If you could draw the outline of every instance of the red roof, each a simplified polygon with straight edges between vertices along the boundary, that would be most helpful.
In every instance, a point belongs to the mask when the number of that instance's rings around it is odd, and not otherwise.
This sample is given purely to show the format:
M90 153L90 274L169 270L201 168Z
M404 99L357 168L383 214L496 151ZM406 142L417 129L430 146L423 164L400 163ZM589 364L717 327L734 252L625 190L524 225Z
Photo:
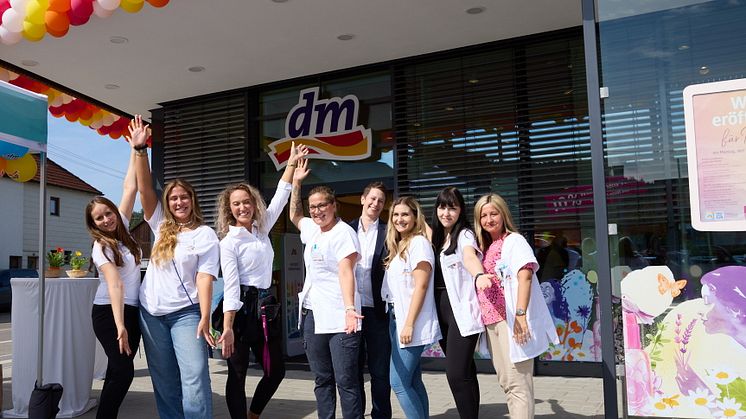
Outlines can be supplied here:
M52 160L48 158L46 167L47 171L47 185L51 185L64 188L86 192L98 195L102 195L102 192L93 187ZM31 181L39 182L40 171L37 171L37 173ZM37 167L39 164L39 154L32 154L37 163Z

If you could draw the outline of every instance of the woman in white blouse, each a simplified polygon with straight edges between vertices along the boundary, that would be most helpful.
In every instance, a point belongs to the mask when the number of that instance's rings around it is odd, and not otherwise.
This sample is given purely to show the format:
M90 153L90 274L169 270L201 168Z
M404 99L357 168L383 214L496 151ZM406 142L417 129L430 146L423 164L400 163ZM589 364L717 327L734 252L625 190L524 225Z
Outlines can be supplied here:
M133 359L140 343L140 332L138 308L139 303L140 269L141 248L129 233L128 226L132 212L137 190L134 168L135 155L133 150L124 183L122 196L118 209L116 205L105 197L97 197L90 201L85 210L85 219L87 228L94 241L92 249L91 258L100 274L100 282L93 302L92 313L93 329L108 358L107 368L96 417L100 419L117 418L119 408L128 391L134 376L134 368Z
M194 188L184 180L177 179L165 184L161 203L153 187L147 155L148 131L139 114L135 119L130 145L135 149L137 183L145 219L156 236L150 260L140 291L140 324L158 411L160 418L212 418L212 396L208 366L208 344L214 346L215 342L210 332L210 312L212 296L212 283L219 270L219 241L214 231L204 224Z
M268 208L256 187L244 183L229 185L218 196L218 209L217 230L220 241L220 255L224 287L223 308L224 314L222 334L218 341L222 346L222 356L227 359L228 373L226 384L226 402L232 419L247 418L247 404L245 386L250 352L254 354L257 363L265 365L265 373L255 389L248 415L250 419L258 418L284 378L285 372L281 336L265 336L258 308L260 300L270 294L274 253L269 236L269 232L282 213L290 195L292 178L298 159L308 154L307 148L302 145L296 148L294 143L291 148L291 155Z
M391 386L398 399L403 411L408 419L424 419L429 417L429 400L422 378L420 362L421 355L426 346L438 341L441 337L433 291L433 275L434 255L432 247L426 235L426 224L424 215L415 199L407 196L398 198L393 202L389 217L386 239L388 255L385 261L386 273L382 290L382 298L389 303L390 323L390 338L392 346L390 376Z

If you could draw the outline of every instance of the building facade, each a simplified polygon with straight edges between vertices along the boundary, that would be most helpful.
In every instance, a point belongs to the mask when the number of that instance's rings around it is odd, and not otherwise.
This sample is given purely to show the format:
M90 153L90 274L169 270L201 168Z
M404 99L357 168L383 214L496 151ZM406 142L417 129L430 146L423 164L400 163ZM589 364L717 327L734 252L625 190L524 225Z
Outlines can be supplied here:
M160 184L181 176L196 185L207 220L215 219L215 196L228 182L247 181L259 186L268 198L275 191L283 138L333 134L343 124L348 131L358 126L370 131L370 148L353 161L348 154L312 162L312 174L304 188L323 183L334 188L341 200L340 214L345 220L357 215L360 190L370 181L381 180L397 195L415 195L430 214L436 193L445 186L458 186L470 207L480 195L493 190L507 199L520 230L533 246L541 265L539 279L561 340L537 361L537 373L604 376L610 415L616 407L615 364L626 364L628 377L640 367L649 375L627 406L632 414L691 417L710 417L662 400L684 400L699 390L720 394L718 384L708 379L714 361L701 354L709 349L702 336L696 363L686 364L674 355L682 350L681 322L691 322L693 332L709 334L736 355L746 348L725 332L742 329L746 302L742 294L722 303L740 320L727 327L707 326L716 281L724 267L741 273L746 261L746 238L742 229L711 231L693 228L690 194L691 142L687 141L684 90L688 86L744 78L746 58L733 31L746 17L746 5L726 0L657 2L602 0L578 2L583 9L583 26L338 71L165 103L151 112L155 129L153 163ZM273 230L276 247L275 282L278 294L291 297L299 279L286 277L287 254L280 250L297 231L283 216ZM642 280L662 302L636 296L629 284ZM625 346L621 324L636 332L639 342ZM702 384L691 389L676 381L689 372ZM642 317L640 307L648 303L660 308ZM293 113L306 108L313 126ZM348 96L356 97L356 106L342 109ZM729 187L740 188L743 179L735 175ZM742 130L732 136L736 144L744 143ZM746 195L731 197L746 207ZM288 336L298 326L288 319ZM746 377L746 371L734 371L736 377ZM698 303L699 311L683 310ZM710 183L698 180L705 191Z

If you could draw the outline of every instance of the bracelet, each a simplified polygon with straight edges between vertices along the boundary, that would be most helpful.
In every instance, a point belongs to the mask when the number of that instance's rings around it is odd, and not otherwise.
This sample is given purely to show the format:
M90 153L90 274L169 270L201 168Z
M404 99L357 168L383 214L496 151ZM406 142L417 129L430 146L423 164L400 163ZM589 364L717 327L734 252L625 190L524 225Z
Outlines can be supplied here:
M474 281L475 281L481 276L485 274L484 272L479 272L481 273L477 273L474 277Z
M146 156L148 155L147 150L146 148L142 149L139 149L135 148L135 155L139 157Z
M296 164L289 164L286 166L291 167L296 167Z
M143 144L132 147L137 151L143 150L148 148L147 142Z
M356 311L356 307L353 305L349 305L351 306L346 306L345 308L345 312L350 311Z

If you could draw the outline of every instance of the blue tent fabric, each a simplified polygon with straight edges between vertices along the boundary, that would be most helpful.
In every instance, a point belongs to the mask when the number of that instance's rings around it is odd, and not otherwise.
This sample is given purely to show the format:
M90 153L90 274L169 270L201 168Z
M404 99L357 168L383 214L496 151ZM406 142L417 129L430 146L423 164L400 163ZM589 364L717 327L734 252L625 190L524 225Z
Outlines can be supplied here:
M5 82L0 81L0 141L6 142L35 151L46 151L47 139L47 100L46 96L34 93Z

